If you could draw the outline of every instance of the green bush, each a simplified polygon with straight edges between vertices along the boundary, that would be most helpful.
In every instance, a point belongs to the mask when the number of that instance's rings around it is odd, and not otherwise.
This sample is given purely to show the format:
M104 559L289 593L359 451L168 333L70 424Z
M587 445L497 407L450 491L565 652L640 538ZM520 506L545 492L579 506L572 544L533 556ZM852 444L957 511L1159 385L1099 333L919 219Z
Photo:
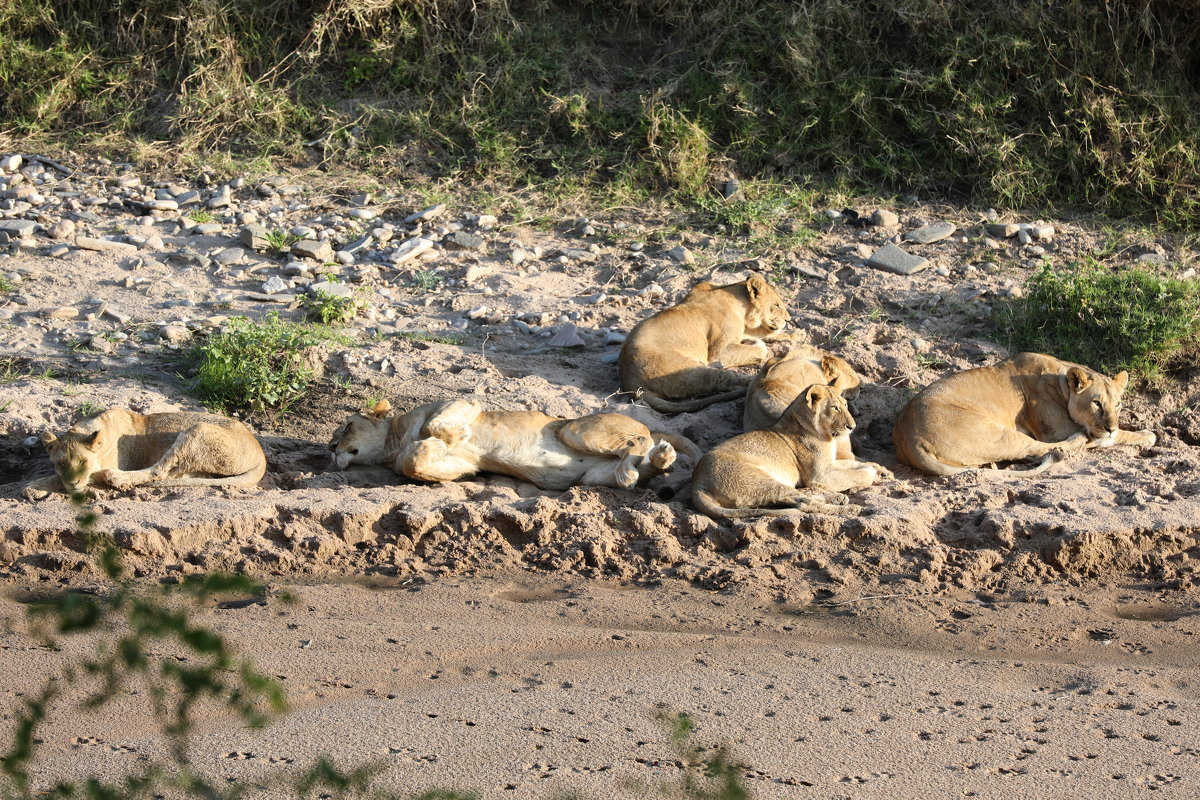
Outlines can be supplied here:
M282 321L277 313L271 313L261 322L253 322L245 318L232 320L228 329L197 345L192 352L198 364L193 389L200 399L218 409L247 408L255 410L273 409L286 410L303 395L314 375L314 370L305 357L309 347L328 341L349 343L346 337L324 326L303 325Z
M1013 349L1043 352L1104 371L1109 374L1126 369L1150 381L1159 380L1168 370L1195 365L1200 354L1200 284L1162 277L1144 269L1107 269L1090 260L1058 271L1046 264L1028 280L1024 296L999 308L998 320Z

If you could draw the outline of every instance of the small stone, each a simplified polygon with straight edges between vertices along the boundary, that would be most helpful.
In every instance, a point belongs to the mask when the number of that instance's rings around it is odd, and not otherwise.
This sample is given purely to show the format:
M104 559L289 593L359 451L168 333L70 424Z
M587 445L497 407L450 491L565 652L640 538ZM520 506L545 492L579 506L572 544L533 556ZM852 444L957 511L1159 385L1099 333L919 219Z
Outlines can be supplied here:
M830 221L837 222L841 220L843 216L842 212L836 209L828 208L823 211L825 215Z
M466 316L471 320L478 319L488 314L490 310L490 307L486 305L480 305L468 311Z
M1028 229L1023 228L1018 231L1017 235L1018 239L1022 245L1029 245L1032 241L1032 237Z
M16 172L21 166L23 162L22 156L17 154L11 154L0 158L0 169L9 172Z
M269 295L276 295L288 289L288 285L284 280L277 276L272 276L266 280L262 286L263 293Z
M169 324L161 328L159 332L160 338L170 343L178 343L190 338L190 333L187 328L182 325L176 324Z
M482 250L485 245L485 240L479 235L461 231L456 231L444 237L443 242L448 248L466 250Z
M346 214L353 219L363 221L367 221L375 218L377 215L374 210L365 208L353 208Z
M194 235L213 235L221 233L223 226L218 223L200 223L193 226L191 233Z
M904 234L903 239L914 244L930 244L950 237L957 229L953 223L944 221L929 224Z
M180 208L190 205L198 204L202 200L201 192L194 190L189 190L175 196L175 201Z
M789 270L795 273L818 280L826 280L828 276L825 272L810 264L801 262L791 262L788 266Z
M527 255L525 251L520 249L515 249L510 253L509 260L514 266L519 265L527 259Z
M877 209L872 214L870 218L871 223L876 226L889 228L898 226L900 222L898 215L889 210L883 209Z
M177 266L190 267L200 269L206 269L211 266L212 260L206 256L190 248L183 248L167 256L167 262Z
M179 207L178 201L173 200L154 200L144 204L146 209L163 211L168 210L177 210Z
M678 263L683 264L695 264L695 257L689 249L681 245L679 245L666 252L667 256Z
M666 292L665 289L656 283L651 283L638 292L638 296L645 297L660 297L665 296Z
M1030 234L1038 240L1047 241L1051 240L1056 235L1056 230L1053 225L1045 224L1034 225L1030 230Z
M334 253L334 260L341 265L352 265L355 261L354 255L350 252L345 250L339 250Z
M1010 238L1017 235L1020 230L1020 225L1013 223L999 223L995 224L989 224L985 227L989 235L999 238Z
M333 255L333 248L327 240L304 239L294 244L291 248L291 253L299 257L308 258L323 262L331 259Z
M626 340L626 334L615 331L610 331L605 335L604 342L607 345L624 343Z
M553 335L547 342L547 346L554 347L577 347L586 346L586 342L580 337L577 326L572 323L565 323L556 327Z
M75 223L69 219L62 219L50 227L47 232L52 238L59 239L64 239L68 238L74 234L76 227Z
M334 297L348 298L353 297L354 293L353 289L341 283L333 281L322 281L310 284L307 288L310 293L315 294L319 292Z
M998 250L1003 248L1003 244L995 238L989 237L984 237L983 242L986 248L993 250Z
M1038 245L1033 245L1028 247L1027 252L1029 255L1036 256L1041 256L1046 253L1046 249Z
M602 292L597 294L586 296L580 299L580 303L587 304L597 305L604 302L608 299L608 295Z
M645 246L643 242L639 241L633 241L628 246L628 250L635 253L642 252Z
M310 269L309 265L302 262L297 262L293 261L286 264L283 269L285 274L291 276L307 275L310 273Z
M47 319L56 320L76 319L80 313L75 307L64 306L48 310L43 314Z
M218 263L227 265L240 263L246 259L246 253L242 248L236 247L229 247L221 250L212 256L213 260Z
M404 223L410 224L418 222L429 221L441 215L446 209L446 203L440 203L410 215L404 219Z
M1136 260L1141 263L1156 264L1162 264L1166 263L1168 259L1164 254L1155 252L1147 252L1138 256ZM1030 248L1031 252L1035 248Z
M76 237L75 243L80 248L97 251L135 252L137 247L128 243L96 238L84 237Z
M951 273L947 267L943 266L938 266L935 270L936 274L942 277L949 277Z
M1197 273L1194 268L1189 267L1180 274L1180 279L1185 280L1189 280L1195 277Z
M923 269L928 263L928 259L910 254L893 244L889 243L877 251L866 261L867 265L883 270L903 275L910 275Z
M273 294L267 293L247 292L242 296L246 299L264 302L291 303L296 301L297 295L290 293L283 293Z
M259 224L249 224L242 228L238 238L240 243L251 250L258 251L262 251L271 248L267 238L269 232L265 227Z
M372 203L374 201L370 193L362 193L351 198L347 201L349 206L352 208L364 208Z
M859 242L854 245L853 253L854 252L856 256L864 260L868 258L873 254L874 250L871 246L864 242Z
M37 227L37 223L31 220L17 219L10 220L0 220L0 232L6 233L15 238L30 236L34 233Z
M341 248L339 252L345 252L353 255L369 246L373 239L372 234L368 234L352 242L346 244Z
M214 196L208 200L206 204L208 208L213 210L230 206L232 199L226 186L224 191Z
M432 240L422 237L416 237L408 240L399 246L393 254L389 257L393 264L399 265L419 256L433 247L434 243Z

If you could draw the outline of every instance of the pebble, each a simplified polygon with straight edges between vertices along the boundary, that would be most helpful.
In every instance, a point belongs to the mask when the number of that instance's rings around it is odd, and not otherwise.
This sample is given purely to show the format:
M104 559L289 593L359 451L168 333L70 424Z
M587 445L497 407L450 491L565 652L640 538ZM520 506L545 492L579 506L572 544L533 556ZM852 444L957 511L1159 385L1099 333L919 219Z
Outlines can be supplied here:
M467 312L467 317L472 320L480 318L488 314L491 309L486 305L479 305Z
M952 222L943 221L929 224L908 232L904 234L903 239L914 244L929 244L951 237L957 229Z
M695 258L692 252L686 247L679 245L667 251L666 255L673 260L681 264L695 264Z
M47 319L56 320L76 319L79 314L78 310L73 307L65 306L47 310L43 314Z
M347 212L347 216L360 221L367 221L375 218L377 215L375 211L367 208L354 208Z
M1010 238L1017 235L1021 227L1014 223L996 223L987 225L986 229L989 235L999 238Z
M1053 225L1045 224L1039 224L1032 227L1030 232L1033 237L1043 241L1048 241L1055 236L1056 231Z
M607 345L624 343L626 340L626 334L615 331L610 331L605 335L604 342Z
M1168 259L1164 254L1155 252L1148 252L1142 254L1137 257L1137 261L1141 263L1158 264L1166 263ZM1031 252L1034 248L1030 248Z
M419 222L428 221L440 216L446 209L446 203L440 203L410 215L403 220L408 224Z
M1197 273L1194 268L1189 267L1181 273L1179 277L1183 280L1187 280L1191 279L1195 277Z
M1045 254L1047 250L1043 247L1038 245L1033 245L1028 247L1027 252L1029 255L1036 256L1040 256Z
M200 223L193 226L191 233L194 235L212 235L221 233L223 226L218 223Z
M401 244L389 258L396 265L406 262L430 250L434 244L432 240L422 237L416 237Z
M89 250L100 251L132 252L137 250L137 247L131 244L104 239L85 237L76 237L75 243L78 247Z
M665 289L656 283L651 283L637 293L641 297L660 297L665 296L666 293Z
M587 344L580 336L578 327L574 324L569 322L556 327L553 334L547 342L547 346L552 347L581 347Z
M867 265L886 271L904 275L910 275L923 269L928 265L928 259L910 254L894 244L889 243L877 251L866 261Z
M1017 235L1018 239L1022 245L1029 245L1032 241L1032 237L1028 229L1022 228L1017 231Z
M22 156L17 154L12 154L0 158L0 169L9 172L14 172L21 168L23 161Z
M877 209L872 214L870 218L872 224L876 226L889 228L898 226L900 221L898 215L889 210L883 209Z
M333 256L333 249L328 240L303 239L292 246L290 252L294 255L319 261L329 261Z
M456 231L445 236L442 243L449 248L464 250L482 250L485 246L485 240L479 235L461 231Z
M348 298L353 297L354 290L344 284L333 281L321 281L311 284L307 287L309 292L314 294L320 292L330 296Z
M246 253L242 248L236 247L228 247L219 251L212 256L213 260L218 263L227 265L240 263L246 259Z
M510 253L509 260L514 266L519 265L525 261L528 257L525 251L520 249L515 249Z
M239 233L238 239L241 244L250 249L256 251L263 251L270 247L267 237L269 232L265 227L259 224L250 224L243 227Z
M178 343L190 338L190 333L187 328L182 325L176 324L169 324L162 327L159 332L160 338L170 343Z
M52 238L59 239L65 239L74 234L76 227L75 223L69 219L62 219L50 227L47 232Z
M276 295L287 290L288 286L286 282L277 276L272 276L266 280L262 286L262 293L269 295Z
M355 258L353 254L346 250L339 250L334 253L334 258L339 264L346 265L351 265L355 263Z
M17 219L10 220L0 220L0 233L6 233L13 237L24 237L31 236L35 231L38 224L31 220Z

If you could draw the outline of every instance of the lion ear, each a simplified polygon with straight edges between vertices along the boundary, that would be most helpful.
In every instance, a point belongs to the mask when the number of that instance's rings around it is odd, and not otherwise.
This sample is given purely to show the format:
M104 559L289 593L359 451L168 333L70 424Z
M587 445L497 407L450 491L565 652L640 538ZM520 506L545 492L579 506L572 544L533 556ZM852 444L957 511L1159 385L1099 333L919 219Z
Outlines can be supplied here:
M807 389L805 393L805 402L811 408L815 408L820 401L829 397L831 391L829 387L821 384L814 384Z
M376 419L381 419L387 415L391 410L391 406L389 401L385 399L381 399L368 411L368 415Z
M96 446L101 439L102 431L98 429L82 439L82 442L85 446L92 447Z
M834 356L826 354L821 357L821 368L824 375L829 381L832 384L839 375L839 366Z
M1077 366L1073 366L1067 371L1066 378L1069 386L1072 391L1077 394L1085 390L1092 382L1092 378L1085 369Z
M758 297L770 286L767 282L760 274L751 272L745 282L748 294L752 300Z
M1127 386L1129 377L1127 371L1122 371L1112 378L1114 386L1119 393L1123 393Z

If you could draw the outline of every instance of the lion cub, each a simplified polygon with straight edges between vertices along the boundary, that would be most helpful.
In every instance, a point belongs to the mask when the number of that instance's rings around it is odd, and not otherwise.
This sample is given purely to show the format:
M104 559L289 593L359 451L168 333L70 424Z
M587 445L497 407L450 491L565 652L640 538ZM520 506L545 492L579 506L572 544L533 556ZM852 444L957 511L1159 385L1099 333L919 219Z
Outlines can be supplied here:
M1032 469L1016 471L1025 476L1040 473L1054 461L1051 451L1109 447L1115 445L1153 446L1157 436L1149 431L1123 431L1119 427L1120 398L1127 386L1128 374L1123 371L1111 379L1088 368L1038 353L1020 353L996 364L956 373L935 381L910 400L897 419L892 437L900 462L935 475L949 475L1001 461L1014 461L1042 456L1042 462Z
M64 488L70 493L82 492L91 482L117 489L126 489L150 483L165 487L202 486L254 486L266 472L266 461L262 448L252 432L241 422L217 415L199 412L170 412L145 415L124 409L111 409L91 419L76 424L59 438L48 432L41 437L58 475L27 484L24 494L31 499L43 497L50 491Z
M404 415L389 418L390 404L383 400L365 415L355 415L336 433L330 447L340 469L352 463L385 463L406 477L428 481L451 481L484 471L510 475L549 490L562 490L575 485L598 485L624 489L644 484L655 476L669 471L675 463L677 448L696 463L700 450L687 438L653 431L633 418L619 414L594 414L574 419L555 418L537 411L485 411L477 400L459 399L424 405Z
M843 397L836 387L818 384L805 389L770 428L737 435L705 455L697 466L692 480L692 500L696 508L710 516L725 518L784 515L799 512L846 514L858 512L859 507L844 505L843 497L821 498L799 492L804 487L840 492L871 485L878 478L892 476L882 465L837 458L837 439L855 427Z
M698 410L714 403L739 398L750 378L728 370L732 367L761 363L772 354L762 340L780 339L790 316L783 298L760 275L752 274L745 281L719 287L707 282L697 284L681 302L642 321L632 329L623 346L618 362L623 390L639 393L649 406L661 412L674 413ZM744 344L743 339L754 339L753 343Z

